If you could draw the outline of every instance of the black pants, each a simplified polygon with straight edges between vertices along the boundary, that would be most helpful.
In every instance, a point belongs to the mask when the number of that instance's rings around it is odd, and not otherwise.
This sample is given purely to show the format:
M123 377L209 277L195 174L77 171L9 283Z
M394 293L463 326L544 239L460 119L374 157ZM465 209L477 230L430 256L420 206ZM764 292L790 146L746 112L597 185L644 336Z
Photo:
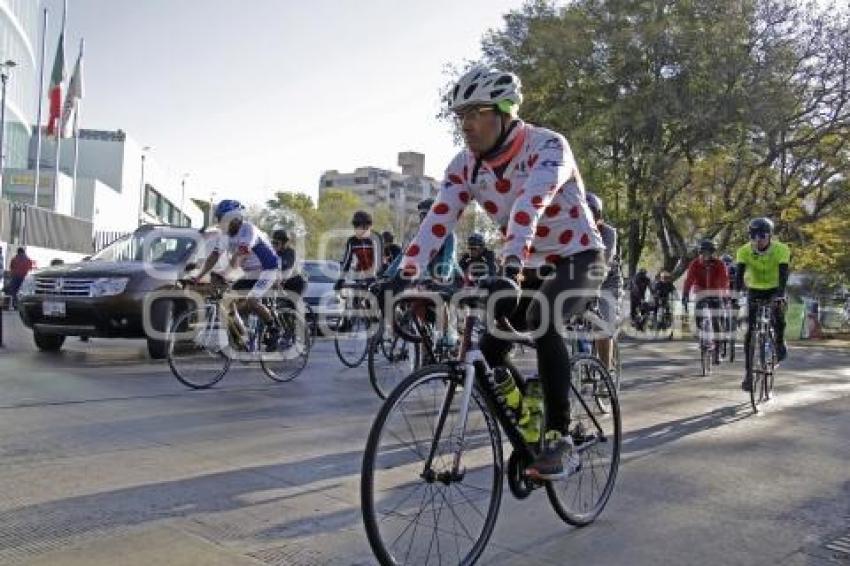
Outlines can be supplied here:
M546 320L545 330L535 340L539 375L542 382L547 416L547 429L566 432L569 424L569 404L568 397L570 381L569 366L569 356L563 338L558 332L557 322L559 318L554 311L557 297L563 293L573 291L563 303L562 311L566 317L583 312L589 302L598 291L606 272L603 254L593 249L563 259L553 268L540 272L526 270L522 289L534 291L533 297L523 297L510 322L516 329L534 331L541 327L541 322ZM490 367L508 366L516 377L520 375L509 359L511 343L497 338L487 333L482 337L480 345L483 354ZM541 313L544 309L549 310L547 318Z
M778 294L778 289L762 290L751 290L748 291L747 315L748 317L748 324L745 337L745 352L749 352L749 347L752 336L752 329L756 324L756 320L758 313L758 301L772 301ZM772 319L777 345L784 343L785 321L783 309L777 303L772 303ZM749 376L751 368L749 356L745 355L746 372Z

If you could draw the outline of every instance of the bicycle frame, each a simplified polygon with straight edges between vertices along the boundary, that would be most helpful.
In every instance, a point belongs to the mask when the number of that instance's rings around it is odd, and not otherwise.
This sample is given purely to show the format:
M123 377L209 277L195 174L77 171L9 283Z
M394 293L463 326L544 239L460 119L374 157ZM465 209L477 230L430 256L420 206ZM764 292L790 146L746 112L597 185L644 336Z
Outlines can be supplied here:
M493 373L473 338L477 317L468 314L465 321L465 330L458 361L449 363L452 370L459 371L463 367L463 397L461 401L459 419L452 433L456 441L455 453L453 459L452 478L433 477L431 466L437 451L446 421L458 384L453 381L448 387L442 405L430 451L421 476L427 479L448 480L462 476L461 462L470 403L477 374L482 378L478 380L479 390L490 412L494 415L515 451L519 451L523 459L532 460L536 455L536 448L527 443L516 426L502 408L491 385L484 378ZM571 377L570 380L570 394L579 401L598 431L602 427L585 400L578 392ZM571 365L582 359L593 358L590 354L577 354L571 361ZM593 446L595 442L588 442L577 449L581 452Z

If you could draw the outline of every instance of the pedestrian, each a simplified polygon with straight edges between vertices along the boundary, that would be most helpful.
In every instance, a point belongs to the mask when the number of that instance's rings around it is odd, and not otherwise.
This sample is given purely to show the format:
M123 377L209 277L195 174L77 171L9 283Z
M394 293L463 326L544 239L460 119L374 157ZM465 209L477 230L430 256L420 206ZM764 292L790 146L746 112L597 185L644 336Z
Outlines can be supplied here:
M33 268L33 262L26 254L24 247L18 247L16 256L11 259L10 266L11 275L7 294L11 297L12 307L13 311L17 305L17 294L25 278Z

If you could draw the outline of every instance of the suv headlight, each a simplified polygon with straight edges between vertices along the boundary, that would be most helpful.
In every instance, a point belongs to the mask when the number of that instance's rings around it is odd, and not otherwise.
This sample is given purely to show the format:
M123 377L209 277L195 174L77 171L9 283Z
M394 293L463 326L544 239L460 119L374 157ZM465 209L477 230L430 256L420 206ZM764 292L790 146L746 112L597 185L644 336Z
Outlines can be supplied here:
M23 281L18 291L21 296L31 296L35 294L35 278L33 274L28 274Z
M91 297L100 297L117 295L121 293L125 290L129 278L125 277L121 277L117 278L99 278L94 281L91 288Z

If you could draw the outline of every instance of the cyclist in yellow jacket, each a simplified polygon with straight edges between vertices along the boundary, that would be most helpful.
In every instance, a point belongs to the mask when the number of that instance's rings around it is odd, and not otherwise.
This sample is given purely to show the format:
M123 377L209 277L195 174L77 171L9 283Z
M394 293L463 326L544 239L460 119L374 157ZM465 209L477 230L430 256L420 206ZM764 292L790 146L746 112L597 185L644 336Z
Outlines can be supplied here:
M749 232L750 242L738 249L736 258L737 268L737 289L747 289L748 326L745 339L745 351L748 352L752 334L751 329L755 324L757 313L756 301L771 300L773 305L773 322L777 345L777 361L783 361L788 355L784 337L785 325L784 313L787 302L785 294L789 275L790 249L786 244L773 239L774 224L769 218L755 218L749 224ZM752 360L745 354L746 366L742 389L748 392L751 387L751 368Z

